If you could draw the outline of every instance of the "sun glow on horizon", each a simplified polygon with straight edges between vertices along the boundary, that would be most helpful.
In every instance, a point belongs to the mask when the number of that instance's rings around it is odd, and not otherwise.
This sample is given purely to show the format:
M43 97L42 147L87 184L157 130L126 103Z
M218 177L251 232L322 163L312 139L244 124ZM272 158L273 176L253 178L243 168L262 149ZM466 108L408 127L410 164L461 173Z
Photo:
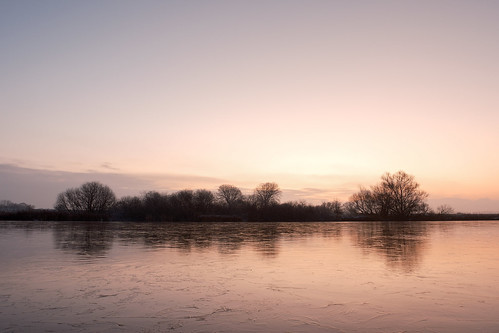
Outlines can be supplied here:
M1 83L0 164L65 173L117 175L145 179L137 184L155 184L162 189L214 186L219 180L249 189L264 181L275 181L297 197L320 198L336 194L343 200L360 186L371 186L383 173L403 170L415 176L423 188L436 197L484 198L499 199L499 155L495 154L499 140L498 124L499 48L497 41L499 4L376 1L371 3L308 1L236 2L217 0L206 3L159 2L149 1L50 3L19 1L0 4L0 41L4 47L0 61ZM10 199L7 190L0 199Z

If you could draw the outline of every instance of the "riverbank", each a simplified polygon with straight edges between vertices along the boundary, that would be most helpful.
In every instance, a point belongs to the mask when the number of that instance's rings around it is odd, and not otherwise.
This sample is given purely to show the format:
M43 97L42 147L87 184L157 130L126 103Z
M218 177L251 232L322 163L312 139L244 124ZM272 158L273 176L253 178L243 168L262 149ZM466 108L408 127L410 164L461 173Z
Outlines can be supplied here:
M47 209L34 209L30 210L17 212L0 212L0 220L5 221L102 221L127 221L111 214L81 212L83 213L70 213ZM410 217L398 218L391 217L387 218L376 216L345 215L316 220L317 222L352 221L462 221L499 220L499 214L472 214L457 213L455 214L435 214L415 215ZM250 221L285 222L299 222L310 221L310 219L302 219L298 217L289 218L289 216L264 216L259 219L249 219L245 216L233 215L199 215L189 220L189 222L246 222ZM137 222L152 222L146 219L136 221ZM184 221L174 221L166 220L163 222L186 222Z

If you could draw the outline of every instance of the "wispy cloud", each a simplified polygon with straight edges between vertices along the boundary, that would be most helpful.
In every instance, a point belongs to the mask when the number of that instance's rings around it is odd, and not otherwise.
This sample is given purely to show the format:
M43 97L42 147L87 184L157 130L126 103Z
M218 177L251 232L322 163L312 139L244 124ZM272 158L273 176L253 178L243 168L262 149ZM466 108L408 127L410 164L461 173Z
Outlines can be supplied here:
M221 179L193 175L155 174L144 175L134 174L125 174L93 171L89 172L73 172L26 168L11 164L0 164L0 198L17 202L24 202L32 204L39 208L50 208L54 204L57 194L68 188L80 186L83 182L94 181L99 181L111 187L118 197L129 195L138 195L146 191L154 191L167 192L174 191L189 187L200 188L213 188L225 182Z
M104 169L112 171L120 171L120 169L115 167L113 167L111 163L105 162L100 165L101 168Z
M350 188L321 189L323 188L304 188L302 189L283 189L284 195L283 199L291 201L301 201L303 200L315 204L329 201L338 200L342 201L346 199L353 192Z
M187 188L194 189L204 188L215 191L219 185L227 183L239 186L244 193L250 194L258 183L251 184L239 183L235 180L197 175L175 174L127 174L107 171L73 172L28 168L12 164L0 164L0 200L10 200L14 202L25 202L34 205L38 208L51 208L55 202L57 194L68 188L79 186L85 182L92 181L99 181L111 187L118 197L130 195L139 195L147 191L172 192ZM352 193L358 190L358 184L346 178L330 175L309 177L308 179L313 183L318 180L328 183L336 182L335 186L292 188L288 186L282 186L283 194L282 201L304 201L315 204L336 199L346 201ZM465 212L499 212L499 201L487 198L476 200L460 198L443 197L430 197L429 204L433 207L443 204L447 204L453 207L456 211ZM106 163L102 163L112 169L117 169Z

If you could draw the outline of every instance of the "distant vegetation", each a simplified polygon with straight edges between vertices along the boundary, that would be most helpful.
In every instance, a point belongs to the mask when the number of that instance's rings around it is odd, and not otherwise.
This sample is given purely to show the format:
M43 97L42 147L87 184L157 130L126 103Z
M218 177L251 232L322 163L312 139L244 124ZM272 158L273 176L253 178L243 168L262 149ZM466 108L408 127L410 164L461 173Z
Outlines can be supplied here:
M310 205L304 202L294 202L280 203L281 191L277 183L264 183L257 186L251 195L244 196L240 189L232 185L226 184L220 185L215 192L203 189L197 190L183 190L169 194L154 192L148 192L141 196L127 197L121 198L116 204L112 212L114 219L137 221L294 221L317 220L332 220L341 218L342 212L330 208L342 206L339 202L333 203L327 203L317 206Z
M280 203L282 192L276 183L270 182L259 184L250 195L243 195L242 191L234 185L226 184L221 185L213 192L205 189L177 191L169 194L151 191L139 196L128 196L118 199L109 187L98 182L88 182L77 188L69 188L57 196L54 210L35 210L32 206L24 204L15 204L9 201L0 201L0 219L29 220L33 219L48 220L110 220L133 221L329 221L352 220L398 220L467 218L494 218L498 216L478 215L469 216L454 214L453 209L447 205L439 206L436 211L431 210L426 201L428 194L420 188L414 177L401 171L394 174L386 173L381 178L381 182L367 189L362 187L344 203L334 199L315 206L304 201Z
M0 212L9 213L13 213L27 211L34 209L34 206L26 204L27 203L14 203L8 200L1 200L0 203Z

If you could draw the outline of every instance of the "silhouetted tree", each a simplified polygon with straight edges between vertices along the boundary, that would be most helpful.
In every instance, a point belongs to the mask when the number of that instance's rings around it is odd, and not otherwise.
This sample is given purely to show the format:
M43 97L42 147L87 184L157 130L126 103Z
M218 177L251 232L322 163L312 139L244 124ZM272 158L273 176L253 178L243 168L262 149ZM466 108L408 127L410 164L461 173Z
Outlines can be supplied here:
M193 201L194 199L194 204L196 211L200 214L205 214L209 212L213 209L213 206L215 198L214 194L211 191L203 189L200 189L195 191Z
M71 188L59 194L56 201L55 209L60 211L94 213L103 213L108 212L111 207L115 204L116 200L115 194L109 187L97 182L88 182L77 188Z
M75 188L71 188L63 192L58 195L55 206L55 209L59 211L82 212L83 210L83 205L80 198L81 196L79 189Z
M444 204L445 205L441 205L436 208L436 213L442 215L454 214L454 210L451 206Z
M408 174L402 171L393 174L387 173L381 177L382 180L380 184L371 187L371 191L363 188L359 192L352 195L347 206L349 210L353 213L364 215L377 215L383 217L394 216L392 217L404 218L416 214L426 213L428 210L428 205L424 202L428 195L427 193L419 189L419 184L415 181L414 176Z
M288 202L282 203L278 205L274 205L267 208L263 213L263 220L284 221L311 221L326 220L330 218L329 214L325 214L319 206L313 206L303 201L297 202Z
M170 195L169 199L170 205L172 209L171 213L175 220L184 221L193 219L195 215L194 206L194 194L192 190L182 190L177 192Z
M380 185L381 194L386 196L389 204L388 214L401 217L406 217L417 213L421 213L426 210L426 206L424 200L428 197L427 193L419 189L419 184L415 181L415 177L402 171L400 171L392 175L389 172L382 176L382 181Z
M144 211L145 211L142 199L136 196L131 197L127 196L122 198L116 203L115 208L116 214L119 220L120 219L135 221L140 221L145 219Z
M225 204L226 204L230 211L238 202L242 201L243 197L242 193L240 189L232 185L226 184L219 186L216 195L217 198Z
M323 202L319 207L320 211L321 219L329 219L336 218L340 217L343 213L343 208L341 202L337 200L332 201L328 202Z
M271 205L279 203L280 198L281 194L281 191L276 183L267 182L261 184L255 189L254 194L253 193L255 202L258 207L267 207Z
M353 194L350 198L349 202L346 203L346 207L349 213L355 215L378 215L379 211L377 207L376 199L373 193L369 190L361 187L359 192Z
M144 220L149 221L166 221L170 220L171 212L168 194L162 194L158 192L154 191L150 191L145 194L142 199L144 210Z

